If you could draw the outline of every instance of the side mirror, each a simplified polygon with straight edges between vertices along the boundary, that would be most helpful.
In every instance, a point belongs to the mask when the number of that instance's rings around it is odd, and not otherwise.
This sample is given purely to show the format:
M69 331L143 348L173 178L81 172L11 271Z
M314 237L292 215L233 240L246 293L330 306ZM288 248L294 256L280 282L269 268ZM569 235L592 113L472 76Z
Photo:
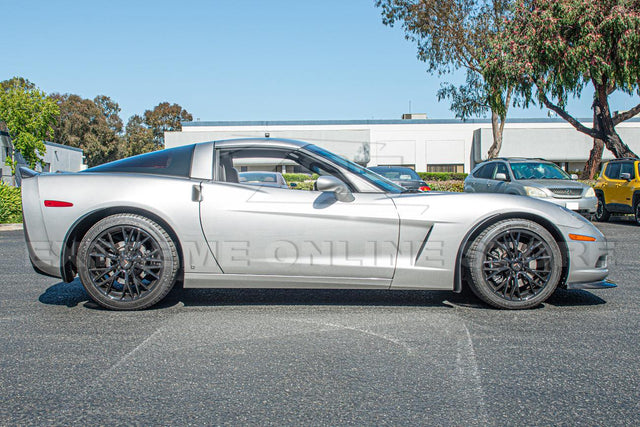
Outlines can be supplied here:
M579 178L577 174L571 174L570 176L571 180L578 180L578 178Z
M344 182L335 177L325 175L318 178L316 182L316 187L318 191L325 192L334 192L337 200L343 202L350 202L356 199L355 198L350 190Z
M631 176L630 173L621 173L620 175L620 179L624 180L629 181L631 180Z
M495 179L501 181L507 181L507 177L505 173L498 173L495 175Z

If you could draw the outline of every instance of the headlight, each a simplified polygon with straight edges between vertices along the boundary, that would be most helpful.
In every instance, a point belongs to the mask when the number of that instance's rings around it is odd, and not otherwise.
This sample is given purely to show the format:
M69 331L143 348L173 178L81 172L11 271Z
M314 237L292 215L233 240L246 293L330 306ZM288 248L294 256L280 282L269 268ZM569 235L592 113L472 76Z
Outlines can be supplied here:
M594 189L590 187L586 192L585 195L585 197L596 197Z
M527 195L531 197L544 198L548 197L547 193L545 192L541 189L534 187L525 186L524 188L526 192Z

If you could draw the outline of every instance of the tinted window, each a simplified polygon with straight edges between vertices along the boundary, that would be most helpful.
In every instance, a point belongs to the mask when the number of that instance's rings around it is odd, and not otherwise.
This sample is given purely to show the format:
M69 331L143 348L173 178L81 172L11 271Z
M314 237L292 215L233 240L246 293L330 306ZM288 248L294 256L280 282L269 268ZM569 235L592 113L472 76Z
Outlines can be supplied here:
M620 176L624 173L628 173L632 180L635 176L634 172L633 163L628 162L624 162L621 166L620 171Z
M97 166L86 170L85 172L106 172L137 173L167 175L173 176L188 177L190 173L191 162L194 148L194 145L188 145L144 154Z
M474 177L478 178L487 179L491 179L494 171L495 165L494 163L490 163L480 167L474 174Z
M619 179L620 171L621 164L618 162L611 162L613 163L609 163L605 172L606 177L607 177L611 179Z
M507 167L504 163L498 163L494 174L493 174L492 178L495 179L495 178L498 173L502 173L507 177L505 178L509 179L509 175Z

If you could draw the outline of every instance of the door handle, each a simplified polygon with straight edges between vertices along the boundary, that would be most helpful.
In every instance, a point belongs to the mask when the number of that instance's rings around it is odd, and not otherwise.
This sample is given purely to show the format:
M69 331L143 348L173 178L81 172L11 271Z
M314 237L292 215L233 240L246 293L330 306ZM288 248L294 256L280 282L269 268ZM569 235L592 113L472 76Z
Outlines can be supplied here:
M201 184L197 184L192 186L192 201L196 202L200 202L203 200L202 193L202 188Z

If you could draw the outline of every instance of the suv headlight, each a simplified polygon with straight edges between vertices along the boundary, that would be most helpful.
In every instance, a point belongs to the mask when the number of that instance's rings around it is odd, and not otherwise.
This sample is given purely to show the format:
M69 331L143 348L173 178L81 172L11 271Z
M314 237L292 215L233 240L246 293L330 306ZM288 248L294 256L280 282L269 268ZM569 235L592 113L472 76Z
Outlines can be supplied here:
M597 197L596 196L595 192L593 188L589 187L586 192L584 197L589 197L587 198L595 197Z
M536 187L532 187L526 186L524 188L528 196L533 197L540 198L544 198L548 197L547 193L542 190L542 189Z

